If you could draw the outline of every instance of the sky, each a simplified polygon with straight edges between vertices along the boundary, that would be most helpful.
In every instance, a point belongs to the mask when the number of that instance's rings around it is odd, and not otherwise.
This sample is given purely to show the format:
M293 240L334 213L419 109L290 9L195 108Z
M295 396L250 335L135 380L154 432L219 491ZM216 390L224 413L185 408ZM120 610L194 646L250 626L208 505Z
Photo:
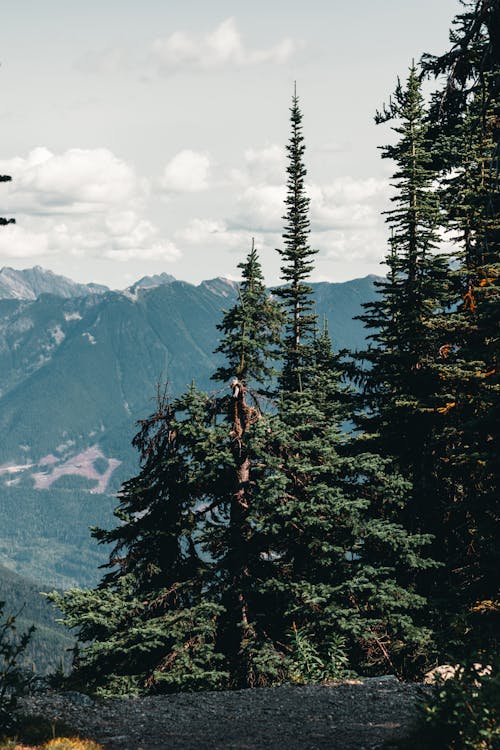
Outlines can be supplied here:
M398 76L405 78L412 59L418 60L423 52L441 53L447 48L450 21L459 10L459 0L308 0L251 0L183 0L18 0L2 7L0 38L0 174L12 175L12 183L0 183L0 216L15 217L17 223L0 230L0 267L27 268L37 264L82 282L97 282L121 289L143 276L165 272L193 283L217 276L238 277L237 264L245 258L254 236L268 284L278 281L286 168L285 146L289 136L289 112L295 80L303 117L312 245L318 252L313 280L341 281L383 271L387 232L381 212L390 206L392 164L381 158L377 147L394 139L388 126L375 126L373 116L394 89Z

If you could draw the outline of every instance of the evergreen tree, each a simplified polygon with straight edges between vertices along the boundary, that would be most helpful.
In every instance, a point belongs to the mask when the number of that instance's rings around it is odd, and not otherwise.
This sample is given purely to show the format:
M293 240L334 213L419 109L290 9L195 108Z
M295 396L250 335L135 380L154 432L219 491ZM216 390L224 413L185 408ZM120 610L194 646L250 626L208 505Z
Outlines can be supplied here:
M253 239L251 250L245 261L237 266L241 270L242 280L238 290L239 298L238 303L224 315L223 321L216 328L223 334L220 343L215 351L225 356L226 363L217 369L213 376L214 380L225 382L235 378L245 385L257 385L259 393L276 373L270 362L277 354L276 349L280 339L282 316L276 303L270 298L265 285L256 248Z
M275 355L281 332L282 316L277 304L270 298L265 286L256 249L252 240L252 248L244 263L239 264L242 274L238 303L226 313L218 328L224 335L216 351L226 355L226 364L217 370L212 379L226 381L231 377L231 396L220 401L219 410L224 414L229 431L230 446L234 467L234 489L225 517L220 518L222 522L209 526L204 538L211 555L219 562L215 580L225 609L220 621L219 638L220 648L226 654L232 685L242 687L257 681L255 660L260 661L259 628L252 620L256 595L256 577L261 566L258 550L258 533L248 520L252 503L253 463L262 460L262 440L257 437L255 427L263 417L261 402L269 393L270 379L276 374L269 360ZM254 405L247 403L249 393ZM248 390L251 383L255 388Z
M0 733L11 729L15 724L15 719L12 713L17 703L18 698L22 695L26 688L28 682L27 675L22 672L19 665L19 660L25 651L35 630L33 625L26 632L19 637L17 636L16 615L4 615L5 602L0 601Z
M284 248L277 250L283 262L281 269L281 277L285 284L275 290L275 295L282 299L286 313L285 334L283 345L283 367L280 379L280 387L290 392L302 390L307 384L308 366L313 356L312 343L316 326L316 316L310 311L313 306L312 289L307 281L313 266L313 257L318 252L309 246L310 222L308 212L310 200L306 195L305 182L307 172L304 162L305 145L302 130L302 115L299 105L299 101L295 90L290 111L291 133L287 149L288 158L287 173L287 193L285 202L286 212L283 218L285 222L283 234Z
M251 470L257 448L262 462L262 449L252 427L258 428L262 410L246 403L247 381L262 384L270 370L266 357L278 333L279 313L264 291L257 253L254 247L243 266L244 279L239 303L226 314L219 328L225 335L218 350L227 355L227 366L219 368L216 379L236 373L230 397L208 397L193 386L181 397L172 401L159 397L157 412L143 422L134 442L143 460L140 474L123 485L117 510L118 525L110 531L95 529L92 534L99 542L113 545L107 572L97 590L51 594L51 598L64 613L67 626L79 628L80 647L73 679L101 692L114 694L237 686L257 683L275 669L261 653L271 650L256 624L254 583L260 562L256 532L247 521L252 491Z
M442 446L439 464L441 484L446 492L442 528L446 553L446 588L456 593L446 606L461 626L460 642L468 631L481 643L487 643L495 629L491 616L498 612L496 572L499 565L499 547L495 521L498 517L499 482L495 443L498 437L499 406L498 323L500 304L499 280L500 264L500 183L499 179L500 97L500 3L496 0L464 2L465 10L455 18L450 36L452 48L440 57L423 56L427 73L445 76L445 86L435 94L432 112L436 139L438 143L437 162L443 173L442 202L446 209L448 225L454 232L457 261L453 275L456 303L443 320L444 332L441 376L451 396L442 408Z
M389 108L377 115L377 122L395 121L393 127L399 138L396 144L383 147L381 156L394 160L398 168L393 176L396 192L392 199L395 207L385 212L391 233L386 261L389 268L387 279L377 283L379 294L377 301L365 305L365 313L359 317L370 330L368 338L372 345L356 357L361 364L356 375L362 387L362 402L366 413L358 415L358 424L375 436L376 447L385 457L394 457L397 467L413 484L413 503L409 514L421 525L426 514L432 511L433 500L432 471L433 432L435 427L435 409L441 405L442 384L434 363L441 344L441 332L435 324L435 316L442 311L449 300L447 259L436 252L440 217L439 204L433 185L436 175L433 169L426 114L417 70L412 64L405 87L399 81Z
M205 452L211 426L211 401L192 386L183 396L170 403L163 394L159 399L156 412L141 423L140 430L133 441L141 456L141 472L123 485L115 514L119 523L113 530L93 529L93 536L101 543L111 543L113 547L107 567L109 571L96 589L51 594L50 598L64 613L67 627L78 628L79 647L72 680L105 694L135 694L148 691L190 690L221 686L227 678L221 655L215 651L216 625L220 607L205 592L209 564L203 560L196 543L202 500L209 472ZM220 475L221 494L225 482Z
M422 658L429 638L428 629L415 625L414 614L425 603L410 584L415 572L431 564L422 557L422 546L429 540L423 536L408 533L400 521L401 510L408 492L408 483L392 472L389 461L367 451L363 440L351 440L341 429L347 416L348 402L340 378L342 372L338 356L333 355L327 331L316 341L316 361L309 388L289 398L285 394L273 422L269 457L265 472L255 491L259 495L255 502L267 541L268 577L263 587L276 596L276 618L273 635L275 641L293 649L293 633L299 632L308 641L323 665L322 675L331 678L343 675L347 663L351 669L409 673Z
M442 314L452 301L448 259L437 251L441 213L436 188L430 127L421 91L421 81L413 63L404 87L399 81L390 105L375 117L377 122L391 122L398 139L395 144L382 148L382 157L395 161L393 208L385 213L391 233L386 261L389 269L387 279L378 283L378 300L366 305L362 319L369 330L370 347L357 355L357 364L354 374L361 388L359 400L361 408L356 415L356 425L370 435L368 445L389 460L411 486L399 517L406 528L417 534L434 535L427 554L442 565L445 561L443 519L445 501L438 463L442 441L442 417L452 399L447 382L442 379L441 360L445 338ZM431 566L427 572L414 570L416 590L430 601L430 610L425 617L425 624L432 629L439 628L437 621L442 606L439 570Z
M281 378L277 414L271 418L268 458L254 489L255 524L262 527L267 545L264 555L270 568L264 587L275 598L276 618L271 631L275 645L284 644L293 651L294 633L307 640L326 668L335 671L331 658L349 655L350 665L358 669L383 664L385 669L400 669L411 651L415 656L427 639L428 632L413 625L412 612L424 603L407 584L415 571L430 564L421 557L421 547L428 539L408 533L400 522L401 506L409 485L399 476L391 476L388 461L366 451L362 441L350 442L341 429L349 416L350 398L341 381L344 368L338 355L333 354L327 329L315 336L316 318L311 313L309 275L313 268L312 253L306 244L309 226L308 203L303 191L303 137L297 129L302 119L295 95L292 108L292 132L289 148L287 209L284 234L287 250L280 252L288 264L281 269L287 285L277 290L285 306L287 334L283 350L284 367Z

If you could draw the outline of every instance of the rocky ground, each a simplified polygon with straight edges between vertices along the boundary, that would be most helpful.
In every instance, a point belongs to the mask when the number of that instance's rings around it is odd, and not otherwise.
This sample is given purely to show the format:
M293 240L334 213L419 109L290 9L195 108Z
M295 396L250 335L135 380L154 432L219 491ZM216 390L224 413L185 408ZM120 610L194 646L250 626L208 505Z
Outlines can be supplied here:
M96 740L108 750L220 750L254 749L259 750L374 750L385 747L392 739L404 737L415 716L417 702L425 687L415 684L403 684L390 677L368 679L363 682L350 681L329 685L301 686L285 686L226 692L187 693L136 699L96 701L77 693L59 695L52 693L39 694L23 699L19 709L34 714L41 714L54 721L63 721L71 725L83 736Z

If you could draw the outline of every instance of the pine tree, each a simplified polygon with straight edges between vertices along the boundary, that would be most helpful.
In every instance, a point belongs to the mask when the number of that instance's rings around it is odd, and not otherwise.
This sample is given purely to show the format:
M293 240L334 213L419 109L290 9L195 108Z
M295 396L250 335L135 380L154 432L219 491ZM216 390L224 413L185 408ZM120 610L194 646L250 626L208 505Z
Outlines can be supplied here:
M270 298L265 285L256 248L253 239L251 250L245 261L237 266L241 270L242 280L238 290L239 298L238 303L224 315L223 321L217 326L222 335L221 341L215 352L225 355L226 364L217 369L213 376L214 380L225 382L235 378L246 386L257 385L259 393L276 373L270 362L276 355L281 332L282 316L276 303Z
M495 628L491 617L498 611L496 575L499 563L496 523L500 491L495 444L498 437L499 406L498 325L500 306L499 280L500 264L500 183L499 179L500 99L500 3L496 0L465 2L465 10L455 18L450 36L452 48L440 57L423 56L428 74L445 75L445 86L435 94L432 110L435 134L439 146L437 162L443 173L443 204L458 247L453 279L457 303L443 320L445 331L441 375L451 395L443 410L440 479L446 493L442 534L445 539L447 589L454 591L454 598L445 604L460 627L459 646L463 647L465 632L485 645Z
M398 83L391 105L376 117L377 122L390 121L398 139L395 145L382 147L382 156L395 161L393 208L385 214L391 233L386 261L389 271L386 280L377 283L379 295L376 301L365 306L365 313L360 317L369 329L370 348L356 356L358 365L354 373L361 388L360 401L362 408L356 415L357 426L372 436L367 445L389 460L411 486L399 518L407 529L417 534L433 535L427 554L442 566L414 572L417 591L429 600L429 611L421 621L435 631L435 637L440 641L443 584L442 579L446 543L443 519L446 502L439 463L442 452L443 418L453 401L448 382L442 378L442 364L446 351L447 332L442 314L453 301L448 258L438 252L439 233L442 218L438 194L435 188L436 174L429 121L421 92L421 81L413 63L406 84Z
M442 341L441 332L435 324L435 316L443 310L449 300L447 259L436 252L440 218L439 203L433 184L437 174L433 171L427 120L417 69L412 64L405 87L399 81L389 108L377 115L377 122L395 121L393 128L399 138L396 144L382 148L382 157L394 160L398 168L393 176L396 192L393 198L394 208L385 212L391 233L386 261L389 271L387 279L378 283L379 297L375 302L365 305L365 313L359 317L371 331L368 337L373 346L358 355L358 360L364 364L364 369L358 369L357 377L362 387L362 402L366 412L358 417L358 424L374 435L377 448L384 456L394 457L397 467L413 485L413 507L410 514L422 525L427 512L432 512L428 497L434 493L431 468L436 410L442 403L442 387L435 364Z
M115 514L119 523L113 530L94 529L92 533L99 542L113 545L106 573L97 589L50 594L50 598L64 613L67 626L77 628L80 644L72 680L104 694L132 694L219 687L227 678L222 657L215 649L216 627L220 606L205 594L209 565L202 557L196 543L204 486L208 475L204 453L211 427L211 402L193 386L181 397L170 403L162 393L155 413L142 422L133 443L140 452L142 466L139 475L123 484Z
M205 536L210 552L219 561L216 577L224 610L220 623L219 642L228 662L233 686L242 687L257 681L255 660L260 661L259 628L252 622L255 581L260 566L256 529L247 521L252 503L253 463L262 460L262 442L255 430L256 424L263 419L262 400L269 395L270 379L276 374L269 360L275 355L281 332L282 316L277 304L270 298L265 286L256 249L252 240L252 248L244 263L239 264L242 274L238 303L226 313L218 328L224 335L216 351L226 355L226 364L217 370L212 379L223 381L231 379L231 397L222 400L219 409L226 417L234 466L234 491L222 523L208 530ZM249 395L254 405L247 403Z
M17 636L16 615L4 615L5 602L0 601L0 732L11 730L15 724L15 719L13 712L19 698L25 692L28 681L27 676L21 669L19 662L28 645L35 630L33 625L21 636Z
M340 378L342 372L338 356L332 353L328 334L325 330L316 341L316 363L312 370L310 388L281 401L278 413L272 421L268 463L256 487L254 507L260 512L255 522L262 526L267 545L268 574L263 586L275 599L276 618L272 634L276 645L285 644L290 653L290 673L306 682L312 675L301 671L294 649L295 634L306 640L322 665L321 675L330 679L344 675L346 666L359 671L410 673L422 658L429 639L428 629L415 625L414 615L425 603L410 584L415 572L431 564L422 557L422 547L429 540L423 536L409 534L399 520L409 486L401 477L393 473L389 461L367 451L362 440L352 440L341 430L349 405Z
M303 139L299 130L301 115L295 95L292 108L292 132L289 149L287 210L284 237L288 245L281 254L288 263L281 269L287 285L276 291L284 301L287 335L283 350L284 367L281 375L277 414L270 418L270 433L267 463L254 487L255 524L262 527L267 544L264 554L270 570L262 588L275 598L276 619L270 632L277 647L282 644L292 652L299 633L328 670L333 652L348 655L351 666L401 669L406 656L417 653L429 634L413 624L411 612L424 603L406 583L412 578L411 572L430 564L421 557L421 547L428 539L408 533L400 522L400 508L409 485L399 476L391 476L388 461L366 451L361 440L352 445L341 429L349 415L349 396L341 381L344 368L338 355L333 354L327 329L317 336L308 279L313 268L312 253L305 243L309 227L308 202L303 191Z
M97 590L51 594L51 598L64 613L67 626L79 628L80 647L73 679L101 692L113 694L196 689L255 684L275 668L261 655L271 650L256 624L253 586L260 560L257 535L247 520L252 494L251 470L256 450L262 462L261 440L254 433L262 414L260 408L246 404L247 383L262 384L271 371L266 358L279 332L280 314L264 290L257 253L253 247L243 267L244 279L238 304L226 313L219 328L225 335L218 350L227 355L227 364L216 371L217 380L236 373L230 396L210 397L193 387L173 402L162 395L155 413L143 423L133 443L140 451L142 467L138 476L124 483L115 515L120 523L110 531L94 528L93 535L101 543L113 544L107 572Z
M308 212L310 200L306 195L305 182L307 172L304 162L305 145L302 130L302 115L299 105L299 100L295 90L290 111L291 133L288 145L286 212L283 218L285 222L283 234L284 248L277 250L283 262L280 275L285 284L275 290L275 295L282 299L286 315L285 329L286 333L283 345L283 367L280 379L280 387L290 392L299 392L307 385L308 365L312 357L312 342L316 325L316 316L310 311L313 306L312 289L307 281L313 266L313 257L318 252L309 246L310 222Z

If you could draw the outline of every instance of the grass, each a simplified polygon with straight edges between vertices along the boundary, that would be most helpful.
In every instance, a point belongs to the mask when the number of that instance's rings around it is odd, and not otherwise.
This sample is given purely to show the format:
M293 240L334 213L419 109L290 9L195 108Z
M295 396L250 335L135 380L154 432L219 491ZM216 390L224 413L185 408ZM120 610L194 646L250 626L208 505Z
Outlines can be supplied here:
M102 746L89 739L80 739L73 728L61 721L55 720L51 721L43 716L22 716L11 736L0 737L0 750L103 750Z

